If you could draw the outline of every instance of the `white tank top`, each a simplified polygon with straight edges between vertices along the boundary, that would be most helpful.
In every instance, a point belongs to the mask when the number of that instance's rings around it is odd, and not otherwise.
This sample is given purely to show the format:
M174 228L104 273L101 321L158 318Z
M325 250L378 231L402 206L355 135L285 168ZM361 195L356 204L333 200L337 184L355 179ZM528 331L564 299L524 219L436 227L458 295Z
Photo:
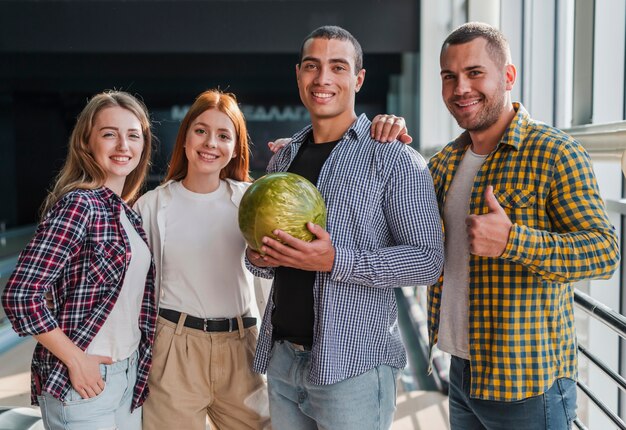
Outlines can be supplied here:
M117 300L107 319L86 350L87 353L112 357L113 361L119 361L127 358L137 349L141 339L141 332L139 326L139 319L147 275L150 268L151 256L149 248L132 225L124 210L122 210L120 220L128 238L132 256Z

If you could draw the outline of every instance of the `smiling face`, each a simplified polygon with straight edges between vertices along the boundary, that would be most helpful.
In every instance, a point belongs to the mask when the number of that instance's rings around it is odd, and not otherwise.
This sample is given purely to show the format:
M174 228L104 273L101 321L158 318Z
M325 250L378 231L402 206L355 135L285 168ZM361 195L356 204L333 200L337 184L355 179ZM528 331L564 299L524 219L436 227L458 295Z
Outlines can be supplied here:
M130 111L121 107L115 106L102 109L96 114L87 144L89 151L98 165L102 168L106 175L105 186L120 195L122 191L126 177L136 168L140 161L144 146L144 137L139 119Z
M442 51L441 60L442 97L448 109L461 127L471 132L480 132L488 129L497 122L510 102L509 92L513 85L515 77L513 65L501 64L489 54L486 39L479 37L467 43L449 45Z
M309 112L314 126L317 121L328 119L339 119L350 125L356 117L354 110L355 96L364 82L365 69L355 72L355 48L349 40L313 38L305 42L303 47L301 63L296 66L297 81L301 100Z
M211 184L210 188L214 190L219 184L220 171L229 164L232 158L236 157L235 150L237 137L233 123L226 114L216 109L209 109L202 113L192 121L186 135L185 146L185 154L188 161L187 174L184 185L197 184ZM202 185L200 189L206 189Z

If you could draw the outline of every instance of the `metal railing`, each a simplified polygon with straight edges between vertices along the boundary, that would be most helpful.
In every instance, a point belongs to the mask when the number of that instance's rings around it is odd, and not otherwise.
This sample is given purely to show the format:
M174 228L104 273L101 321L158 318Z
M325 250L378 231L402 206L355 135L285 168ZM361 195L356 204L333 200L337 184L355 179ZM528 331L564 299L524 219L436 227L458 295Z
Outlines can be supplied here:
M611 309L607 306L584 293L576 289L574 297L576 305L594 318L603 323L618 334L621 338L626 339L626 317ZM578 345L578 351L610 378L614 381L618 388L626 393L626 379L613 370L598 358L584 346ZM608 418L620 429L626 430L626 423L602 401L595 394L586 384L579 380L577 384L580 389L599 409ZM583 423L577 418L574 423L579 429L586 429Z
M407 350L408 368L413 380L411 390L438 391L446 395L448 394L447 363L443 363L440 357L435 356L430 364L429 359L430 354L427 331L427 319L426 314L419 302L426 303L425 295L418 301L413 288L395 289L398 308L398 317L402 338Z

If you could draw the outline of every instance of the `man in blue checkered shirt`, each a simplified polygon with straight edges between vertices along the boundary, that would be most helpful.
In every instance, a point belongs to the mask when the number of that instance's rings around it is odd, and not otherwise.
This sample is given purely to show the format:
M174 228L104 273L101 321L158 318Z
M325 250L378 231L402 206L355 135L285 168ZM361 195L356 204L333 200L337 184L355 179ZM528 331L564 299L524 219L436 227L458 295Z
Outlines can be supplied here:
M431 178L424 160L414 149L399 142L382 145L370 138L370 122L365 115L357 116L355 112L355 96L365 82L361 46L350 33L340 27L320 27L304 39L296 76L301 99L310 114L312 124L293 136L291 143L279 150L269 163L268 172L287 171L302 175L316 185L324 198L328 212L327 231L318 225L307 224L316 239L309 243L298 240L280 230L273 232L280 241L265 236L261 250L247 250L248 268L257 275L275 279L262 324L254 366L255 371L267 374L272 424L274 429L387 429L391 424L395 407L397 372L406 365L406 357L399 333L394 288L434 283L438 278L443 264L442 230Z

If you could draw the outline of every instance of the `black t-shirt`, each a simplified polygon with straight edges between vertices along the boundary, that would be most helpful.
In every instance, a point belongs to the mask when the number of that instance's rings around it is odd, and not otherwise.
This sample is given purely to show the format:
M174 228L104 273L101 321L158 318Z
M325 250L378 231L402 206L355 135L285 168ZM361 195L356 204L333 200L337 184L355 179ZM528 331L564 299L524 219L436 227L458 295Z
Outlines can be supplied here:
M314 315L313 288L316 272L284 267L279 267L275 269L273 301L275 306L272 314L273 336L274 340L286 340L311 347L313 338ZM314 184L316 184L323 165L338 141L316 144L312 141L312 133L302 145L287 171L298 174L306 178Z

